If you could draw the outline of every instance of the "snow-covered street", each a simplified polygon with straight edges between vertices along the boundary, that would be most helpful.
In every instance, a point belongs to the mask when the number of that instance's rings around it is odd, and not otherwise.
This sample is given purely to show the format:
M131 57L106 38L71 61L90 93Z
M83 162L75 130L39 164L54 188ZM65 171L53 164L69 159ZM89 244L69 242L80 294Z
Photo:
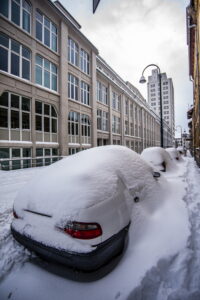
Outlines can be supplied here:
M114 270L102 279L91 282L76 282L50 272L38 265L32 263L31 259L35 256L16 242L11 235L10 226L12 219L12 208L14 199L18 191L41 169L37 168L6 172L0 171L1 194L0 198L0 222L1 226L0 237L0 299L14 299L19 300L46 299L103 300L117 299L122 300L195 300L200 299L200 188L200 170L191 157L186 157L183 162L177 163L177 170L163 175L163 180L167 179L165 189L161 195L159 205L153 199L148 203L139 202L132 215L132 222L129 232L129 240L127 248L121 260Z

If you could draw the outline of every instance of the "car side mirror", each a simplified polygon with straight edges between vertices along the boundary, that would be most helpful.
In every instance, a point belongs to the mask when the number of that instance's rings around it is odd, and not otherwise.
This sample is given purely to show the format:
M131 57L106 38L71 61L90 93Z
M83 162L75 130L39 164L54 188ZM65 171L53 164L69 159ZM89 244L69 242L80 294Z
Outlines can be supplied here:
M155 178L158 178L162 175L158 172L154 171L153 174L154 179Z

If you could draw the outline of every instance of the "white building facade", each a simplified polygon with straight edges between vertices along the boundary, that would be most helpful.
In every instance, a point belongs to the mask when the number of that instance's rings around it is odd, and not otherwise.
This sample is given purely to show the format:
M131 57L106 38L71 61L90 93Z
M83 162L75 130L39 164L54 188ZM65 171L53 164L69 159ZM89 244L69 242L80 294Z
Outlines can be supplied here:
M171 146L173 144L174 146L175 130L175 121L174 100L174 89L172 79L167 77L166 73L162 73L161 76L161 80L162 102L162 116L164 121L167 125L169 127L168 130L169 131L171 136L172 136L172 141L168 141L169 144L164 144L165 147ZM159 70L156 69L152 70L152 75L148 77L148 82L147 86L148 90L148 102L151 107L152 110L159 116L160 116L160 80L159 76L158 71Z

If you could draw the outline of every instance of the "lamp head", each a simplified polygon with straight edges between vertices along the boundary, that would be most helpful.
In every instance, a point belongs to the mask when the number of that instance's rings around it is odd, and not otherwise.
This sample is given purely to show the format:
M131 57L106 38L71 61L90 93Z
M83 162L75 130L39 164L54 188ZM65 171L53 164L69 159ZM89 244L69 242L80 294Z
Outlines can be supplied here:
M139 81L139 83L146 83L146 80L144 76L142 75Z

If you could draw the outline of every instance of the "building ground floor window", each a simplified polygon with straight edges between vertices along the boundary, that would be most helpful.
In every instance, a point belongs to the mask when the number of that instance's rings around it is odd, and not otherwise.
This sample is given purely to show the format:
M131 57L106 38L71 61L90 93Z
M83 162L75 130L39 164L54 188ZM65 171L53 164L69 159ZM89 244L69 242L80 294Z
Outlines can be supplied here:
M32 149L30 148L19 148L15 147L9 148L3 147L1 148L0 149L0 169L3 170L12 170L16 169L27 168L32 166Z

